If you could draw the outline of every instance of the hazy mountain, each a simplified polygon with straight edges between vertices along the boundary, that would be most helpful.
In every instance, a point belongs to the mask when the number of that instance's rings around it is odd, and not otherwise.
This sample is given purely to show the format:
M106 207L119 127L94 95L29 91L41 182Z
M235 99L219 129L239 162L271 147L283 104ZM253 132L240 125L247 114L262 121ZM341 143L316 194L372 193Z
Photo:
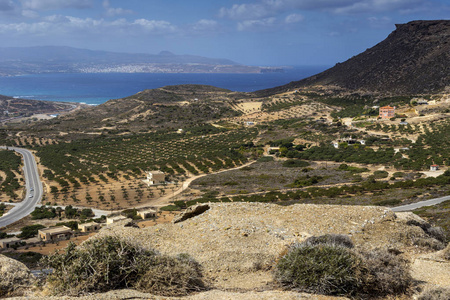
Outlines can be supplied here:
M383 41L373 47L350 59L314 76L279 87L262 91L258 94L275 93L313 85L334 85L353 90L361 89L366 91L399 94L413 94L438 92L450 87L450 20L437 20L435 21L413 21L406 24L396 25L396 29Z
M11 75L59 72L86 73L97 73L122 72L129 73L140 72L163 73L194 72L192 73L208 73L212 72L217 73L233 72L242 73L252 73L263 72L274 68L261 68L242 65L227 59L220 59L189 55L177 55L167 51L164 51L158 54L121 53L80 49L68 47L44 46L42 47L28 47L24 48L18 47L0 48L0 75L6 76Z

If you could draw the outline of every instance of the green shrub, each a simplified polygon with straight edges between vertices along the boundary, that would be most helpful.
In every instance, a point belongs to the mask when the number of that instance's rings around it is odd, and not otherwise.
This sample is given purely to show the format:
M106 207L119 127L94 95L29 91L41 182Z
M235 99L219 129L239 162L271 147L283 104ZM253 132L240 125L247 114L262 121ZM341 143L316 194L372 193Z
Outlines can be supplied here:
M446 300L450 299L450 289L441 287L436 287L434 288L428 289L424 291L418 296L417 300Z
M296 247L292 248L285 256L280 259L276 267L274 276L276 281L286 287L306 292L330 295L353 295L357 293L361 284L358 274L362 272L362 262L361 258L347 248L321 244L315 245L300 244Z
M45 226L38 224L33 225L25 226L21 228L21 232L17 237L24 239L30 238L35 236L38 234L38 230L46 228L45 227Z
M55 253L43 258L41 262L44 267L53 269L53 273L48 276L47 281L51 291L55 294L78 295L93 292L102 292L115 289L133 287L140 290L166 296L183 295L190 291L203 289L202 277L199 265L184 256L174 258L158 255L155 251L145 249L130 242L110 236L88 241L78 248L71 242L63 253Z
M272 156L264 156L260 158L259 157L258 162L270 162L274 160Z
M177 211L181 209L179 206L173 205L165 205L167 206L160 207L159 210L164 211Z
M295 245L289 249L288 253L279 260L275 268L274 275L275 281L288 288L310 293L347 296L363 298L370 296L383 296L399 294L405 294L413 282L409 272L407 261L385 251L375 250L368 252L358 252L348 247L353 245L350 240L341 235L328 235L319 237L310 238L303 243Z
M403 202L399 199L388 199L384 200L381 200L373 203L374 205L379 206L392 206L397 205L402 203Z
M378 179L387 178L389 175L390 174L386 171L376 170L378 171L374 171L373 176L374 178Z
M302 160L291 159L283 162L282 166L285 167L291 167L300 168L308 167L310 165L309 162Z

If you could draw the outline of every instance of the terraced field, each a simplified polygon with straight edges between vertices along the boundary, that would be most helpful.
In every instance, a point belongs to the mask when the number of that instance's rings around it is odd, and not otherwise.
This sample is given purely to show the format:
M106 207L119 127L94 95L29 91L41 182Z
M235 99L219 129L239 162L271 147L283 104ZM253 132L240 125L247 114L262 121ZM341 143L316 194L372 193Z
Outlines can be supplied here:
M41 164L46 168L43 172L51 193L48 199L54 201L64 199L68 201L71 197L77 204L77 200L88 201L94 199L93 194L100 200L105 198L104 194L113 194L112 199L121 198L127 200L132 199L134 195L138 203L142 200L143 192L131 192L128 190L137 190L136 183L145 176L143 172L155 169L163 170L167 175L170 181L178 181L186 176L212 172L222 169L235 167L245 163L248 158L236 150L243 144L251 142L257 137L257 128L233 130L218 129L212 126L195 127L182 134L163 132L125 137L103 138L50 145L37 148L37 154L40 158ZM148 195L162 194L166 192L147 190ZM80 189L89 186L88 190L80 194ZM123 191L120 195L115 192L119 188Z

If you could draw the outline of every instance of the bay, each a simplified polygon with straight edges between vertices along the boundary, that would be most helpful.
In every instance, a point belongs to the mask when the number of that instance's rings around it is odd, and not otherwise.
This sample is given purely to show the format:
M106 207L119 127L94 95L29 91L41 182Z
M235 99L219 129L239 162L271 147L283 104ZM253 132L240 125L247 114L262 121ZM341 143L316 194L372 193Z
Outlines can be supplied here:
M79 102L96 105L106 102L107 100L121 98L133 95L145 89L152 89L170 85L187 84L201 84L210 85L235 91L248 92L279 86L314 75L328 68L327 66L306 66L287 69L282 73L240 74L198 74L178 73L174 74L148 73L79 73L73 74L63 73L26 75L10 77L0 77L0 94L20 98L52 101Z

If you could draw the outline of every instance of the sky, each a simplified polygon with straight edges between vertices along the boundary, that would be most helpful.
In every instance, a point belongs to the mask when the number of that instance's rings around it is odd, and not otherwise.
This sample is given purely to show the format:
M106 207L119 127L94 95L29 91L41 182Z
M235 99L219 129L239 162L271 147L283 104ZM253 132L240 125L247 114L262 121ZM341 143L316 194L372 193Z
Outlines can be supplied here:
M187 54L230 59L243 64L265 66L333 65L338 62L342 62L382 41L395 29L395 25L415 20L450 19L450 0L250 0L244 1L230 0L20 0L0 0L0 38L2 47L20 47L53 45L120 52L157 54L162 51L169 51L178 54Z

